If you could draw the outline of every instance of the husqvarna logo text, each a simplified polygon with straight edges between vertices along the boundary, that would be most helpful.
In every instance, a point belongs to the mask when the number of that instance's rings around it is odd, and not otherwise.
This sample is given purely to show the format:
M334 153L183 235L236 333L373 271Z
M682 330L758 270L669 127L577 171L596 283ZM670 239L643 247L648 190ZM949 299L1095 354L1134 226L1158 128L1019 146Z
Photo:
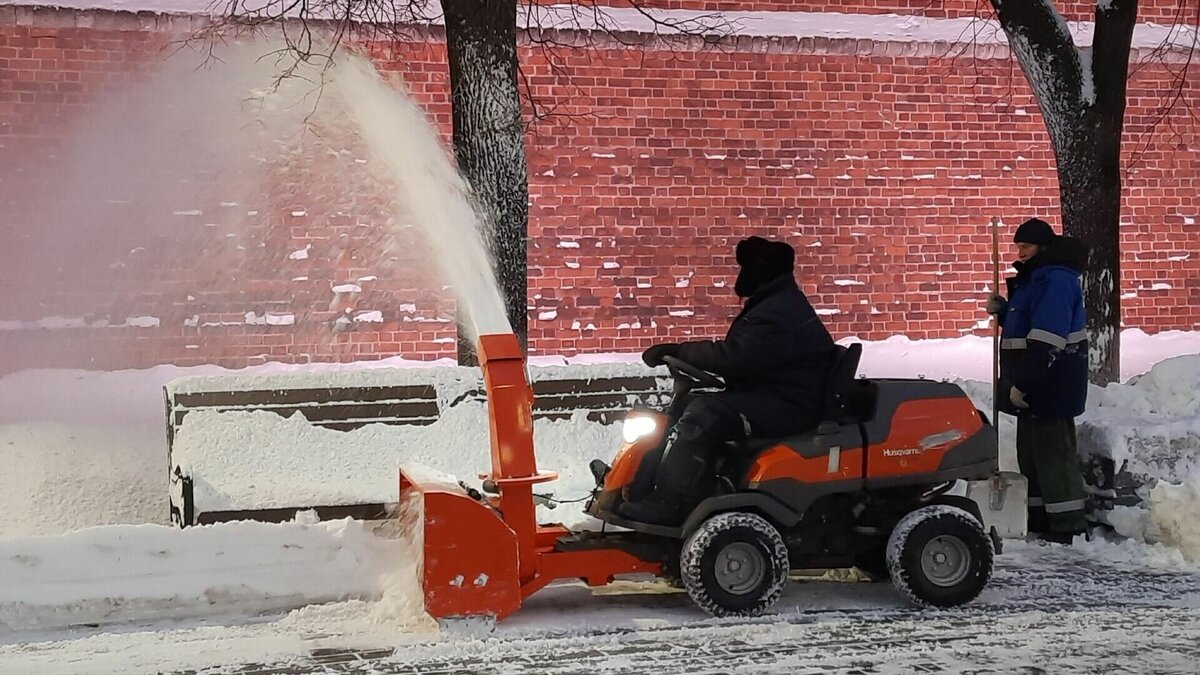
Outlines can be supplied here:
M903 457L917 455L923 451L919 448L904 448L902 449L887 449L883 450L883 455L886 457Z

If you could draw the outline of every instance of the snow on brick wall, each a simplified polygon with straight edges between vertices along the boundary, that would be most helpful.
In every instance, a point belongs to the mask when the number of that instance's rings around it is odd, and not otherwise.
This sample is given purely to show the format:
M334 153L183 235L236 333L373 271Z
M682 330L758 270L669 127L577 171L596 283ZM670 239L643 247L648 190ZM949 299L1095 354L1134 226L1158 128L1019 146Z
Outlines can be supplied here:
M1056 222L1057 189L1047 137L1030 94L1011 63L930 58L878 44L866 55L862 44L819 41L814 46L705 53L559 49L554 72L538 49L522 55L535 94L571 116L541 120L530 132L530 339L535 352L635 351L659 340L719 335L734 312L732 244L750 233L786 239L798 249L799 280L835 334L877 339L901 332L915 338L954 337L979 329L979 302L991 280L989 217L999 215L1012 227L1031 214ZM15 271L14 247L0 246L0 352L20 355L19 364L118 368L158 363L243 365L266 361L438 358L453 353L453 301L427 276L382 277L358 253L371 251L373 229L344 211L371 205L319 192L320 179L284 177L273 188L270 211L257 215L263 248L252 255L231 245L205 247L201 266L184 251L164 252L181 260L167 279L138 277L135 261L119 280L125 286L51 292ZM1127 176L1122 293L1125 323L1149 331L1200 328L1200 170L1193 161L1200 140L1166 131L1145 138L1170 74L1148 66L1139 70L1130 88L1129 148L1145 148ZM165 38L108 14L107 29L12 25L0 17L0 166L17 166L32 154L52 155L60 149L65 124L88 114L93 94L154 60ZM448 135L450 120L442 45L414 44L378 50L383 67L398 71ZM0 218L0 239L21 240L21 224ZM207 216L182 209L177 217L203 228ZM26 261L23 268L53 268L56 261ZM233 269L226 285L212 284L213 275ZM332 286L363 290L333 297Z

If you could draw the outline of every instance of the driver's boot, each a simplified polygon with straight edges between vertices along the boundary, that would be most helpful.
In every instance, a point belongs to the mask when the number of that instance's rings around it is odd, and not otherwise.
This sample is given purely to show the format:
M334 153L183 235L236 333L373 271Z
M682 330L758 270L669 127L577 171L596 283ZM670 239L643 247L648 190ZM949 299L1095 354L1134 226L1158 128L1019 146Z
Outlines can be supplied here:
M690 406L672 431L656 474L655 487L645 498L626 502L618 508L618 513L631 520L650 524L675 526L681 525L694 508L712 491L711 458L713 443L710 439L709 414L695 415L692 410L698 406Z

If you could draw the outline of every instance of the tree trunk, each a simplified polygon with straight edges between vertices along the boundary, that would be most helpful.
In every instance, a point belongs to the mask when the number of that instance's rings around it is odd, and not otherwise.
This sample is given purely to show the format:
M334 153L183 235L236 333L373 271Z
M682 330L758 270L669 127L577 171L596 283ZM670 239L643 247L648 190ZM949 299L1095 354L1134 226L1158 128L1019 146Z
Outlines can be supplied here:
M489 245L509 320L522 345L527 342L527 273L526 250L528 213L528 187L521 102L519 94L516 37L516 2L512 0L442 0L446 29L453 121L453 147L460 169L475 193L478 209L488 225L484 236ZM460 323L458 351L460 363L474 363L474 345L465 337Z
M1094 147L1109 145L1116 146L1095 151L1077 150L1073 152L1058 154L1058 171L1064 232L1088 243L1091 250L1083 281L1089 343L1089 371L1091 380L1100 385L1119 380L1120 372L1119 343L1120 311L1119 304L1120 270L1119 226L1120 222L1121 187L1119 160L1119 141L1109 144L1109 138L1096 138Z

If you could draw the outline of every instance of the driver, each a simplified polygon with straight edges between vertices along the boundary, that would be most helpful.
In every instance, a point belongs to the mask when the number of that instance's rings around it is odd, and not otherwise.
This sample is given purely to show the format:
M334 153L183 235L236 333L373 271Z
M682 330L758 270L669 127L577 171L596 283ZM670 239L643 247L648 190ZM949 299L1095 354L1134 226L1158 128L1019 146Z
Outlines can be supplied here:
M727 387L719 393L698 395L688 404L667 437L666 446L656 474L654 489L642 500L625 502L618 511L633 520L664 525L680 525L691 510L714 489L713 460L725 443L751 437L786 437L817 426L822 410L822 384L834 354L835 343L793 277L795 251L789 244L754 236L739 242L734 252L740 268L734 290L745 302L723 340L654 345L645 351L642 359L651 367L661 366L668 355L724 378Z

